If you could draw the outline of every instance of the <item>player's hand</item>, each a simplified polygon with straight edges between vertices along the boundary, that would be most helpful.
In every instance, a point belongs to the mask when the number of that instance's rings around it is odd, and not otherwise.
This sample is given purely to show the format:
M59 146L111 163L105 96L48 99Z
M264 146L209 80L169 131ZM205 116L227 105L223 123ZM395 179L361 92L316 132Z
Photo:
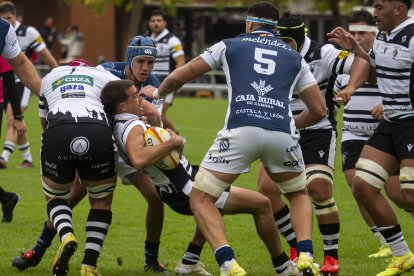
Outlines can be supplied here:
M356 91L352 89L347 86L346 88L337 93L335 99L334 97L334 101L340 104L346 105L349 101L351 97L355 92Z
M154 91L158 88L156 88L150 85L146 85L148 86L144 86L139 92L139 95L149 97L147 98L153 99L153 95Z
M379 104L375 106L371 111L372 116L376 119L380 121L381 120L383 119L383 105L381 104Z
M327 34L328 38L328 41L334 43L338 44L341 48L346 50L353 51L358 45L358 43L352 35L341 27L337 27Z
M17 132L17 136L20 138L23 137L26 132L26 125L24 121L25 120L13 120L13 131Z
M176 145L175 148L176 149L178 150L180 154L180 159L182 154L182 153L184 149L184 139L179 135L170 129L166 129L169 133L171 137L170 140L172 138Z

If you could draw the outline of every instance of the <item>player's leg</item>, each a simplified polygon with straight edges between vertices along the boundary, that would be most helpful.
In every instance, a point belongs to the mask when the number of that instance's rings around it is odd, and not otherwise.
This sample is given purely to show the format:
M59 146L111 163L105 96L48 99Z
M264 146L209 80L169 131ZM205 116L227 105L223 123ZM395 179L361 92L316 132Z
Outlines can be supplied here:
M132 182L144 197L147 202L146 227L145 254L145 264L144 269L147 271L154 271L159 272L166 271L165 266L160 262L158 258L161 234L162 232L164 217L164 205L148 175L141 173L137 173L134 177L130 174L129 178L133 177Z
M231 214L248 213L253 215L257 232L267 248L271 256L272 263L277 275L291 273L296 273L295 276L299 273L296 268L292 265L289 258L283 250L279 237L279 236L273 217L270 200L265 196L260 193L233 186L231 187L224 205L223 214Z
M282 198L282 194L274 181L269 177L264 168L261 162L259 166L258 179L258 191L266 196L270 199L272 207L273 217L279 231L286 240L290 246L290 258L293 262L298 256L296 249L296 235L292 226L291 221L291 217L290 210L288 206Z
M399 268L396 274L387 274L391 272L394 273L395 268L394 266L402 261L406 262L406 258L412 259L412 254L409 249L402 233L395 211L380 191L384 184L390 173L394 172L396 167L397 162L395 157L389 153L377 149L367 144L362 150L360 158L356 164L357 170L353 188L353 193L363 204L389 246L394 257L386 270L378 275L397 275L403 271ZM386 145L386 140L382 139L377 139L375 132L369 143L374 145L380 141L382 145Z
M43 224L43 227L41 232L34 247L13 258L12 262L12 266L13 266L20 270L24 270L30 267L34 267L38 265L46 251L50 246L54 238L57 233L50 220L46 220ZM86 187L80 183L78 176L75 180L71 187L70 198L67 199L69 206L73 209L86 195Z
M90 208L86 224L86 239L84 255L82 263L81 275L99 275L97 271L97 261L102 250L105 239L112 221L112 213L111 209L113 194L117 180L116 155L116 146L113 138L111 129L103 125L93 124L80 124L83 126L77 126L79 133L73 140L71 146L79 139L78 135L83 133L82 139L88 140L89 148L84 154L82 160L77 160L77 167L80 180L86 187L89 198ZM92 161L85 157L90 157L94 160Z
M7 104L5 109L7 124L7 129L5 141L3 146L3 150L0 157L0 168L6 168L9 161L10 157L14 151L16 143L17 143L17 134L14 133L13 126L13 119L14 121L13 115L10 104Z
M184 255L180 261L175 268L175 274L196 274L200 275L211 276L211 274L205 270L205 266L200 260L200 256L204 245L206 241L200 229L196 226L195 232L191 241L188 246Z

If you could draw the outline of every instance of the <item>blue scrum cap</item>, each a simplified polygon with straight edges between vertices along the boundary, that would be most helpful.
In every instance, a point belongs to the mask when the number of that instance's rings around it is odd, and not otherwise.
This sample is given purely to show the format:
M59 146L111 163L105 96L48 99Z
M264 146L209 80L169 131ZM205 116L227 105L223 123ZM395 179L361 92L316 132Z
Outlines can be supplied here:
M151 38L147 36L138 35L131 40L127 48L127 62L128 66L130 66L134 58L140 56L151 57L155 59L157 55L157 51L155 41Z

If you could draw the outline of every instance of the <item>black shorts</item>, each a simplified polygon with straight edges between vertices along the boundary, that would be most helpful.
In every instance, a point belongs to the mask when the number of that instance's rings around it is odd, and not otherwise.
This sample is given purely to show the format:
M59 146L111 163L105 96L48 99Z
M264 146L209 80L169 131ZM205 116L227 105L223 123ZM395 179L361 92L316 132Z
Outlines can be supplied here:
M379 124L377 128L367 142L367 145L371 146L379 150L390 154L396 157L397 161L400 162L404 159L414 159L414 118L409 120L403 120L395 122L389 122L383 119Z
M341 147L342 155L342 171L344 171L350 169L355 169L355 165L358 160L362 150L367 141L364 140L349 140L342 142L342 149Z
M116 175L116 148L111 129L103 125L87 123L78 123L76 124L64 124L56 126L46 130L42 135L41 156L41 171L42 175L57 183L65 184L70 183L74 180L76 171L78 170L80 178L90 181L97 181L107 179Z
M330 129L326 130L322 129L318 130L304 130L300 131L300 138L299 143L301 147L304 159L305 165L315 164L319 164L326 165L334 169L335 148L336 144L336 132Z

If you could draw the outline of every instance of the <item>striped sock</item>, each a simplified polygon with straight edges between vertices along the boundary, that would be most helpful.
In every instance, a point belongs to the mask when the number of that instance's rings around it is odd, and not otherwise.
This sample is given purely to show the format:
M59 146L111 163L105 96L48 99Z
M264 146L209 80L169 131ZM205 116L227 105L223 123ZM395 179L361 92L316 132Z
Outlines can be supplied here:
M401 230L401 228L399 224L396 225L383 227L378 227L379 232L380 232L385 239L391 250L394 256L403 256L409 253L410 251L405 240Z
M91 209L89 213L86 225L86 242L85 246L84 257L82 261L82 265L87 265L96 268L97 264L97 260L100 254L106 236L110 225L112 220L112 212L108 210L95 209Z
M276 225L279 230L281 234L286 240L290 246L291 247L296 247L296 236L293 228L291 224L290 210L288 206L286 204L282 209L273 215L276 223Z
M59 234L62 243L67 234L73 233L72 216L72 211L65 200L56 198L49 201L47 205L47 210L50 220L54 226L54 227Z
M20 145L18 145L18 149L19 149L22 156L24 160L28 161L29 162L33 162L33 159L30 150L30 144L28 141L27 143Z

